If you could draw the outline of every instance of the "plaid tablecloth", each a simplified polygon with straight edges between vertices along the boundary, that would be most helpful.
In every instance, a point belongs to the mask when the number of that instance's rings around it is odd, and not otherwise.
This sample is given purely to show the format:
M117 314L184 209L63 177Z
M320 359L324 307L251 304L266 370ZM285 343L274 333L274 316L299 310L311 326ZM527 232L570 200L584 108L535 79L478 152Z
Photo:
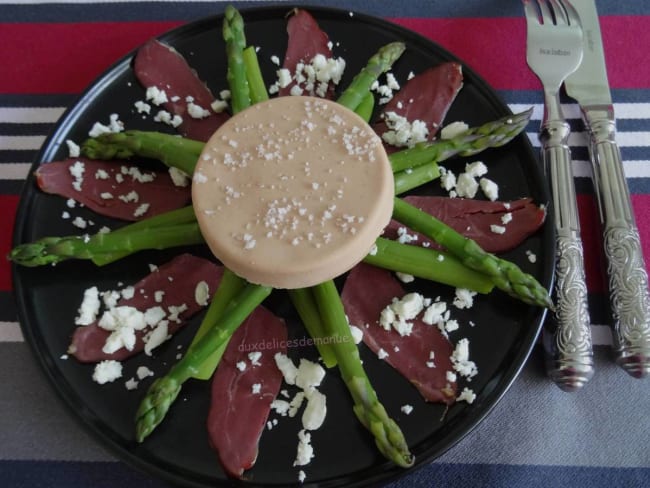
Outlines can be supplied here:
M537 346L519 378L490 415L458 444L433 463L390 485L396 487L424 486L469 487L650 487L650 379L634 380L613 364L606 304L606 285L600 270L601 253L585 138L576 105L566 99L565 110L574 130L571 139L586 258L596 365L596 376L578 393L564 393L547 379L543 370L541 346ZM51 128L77 95L113 62L149 38L190 20L222 11L225 3L202 1L94 1L74 0L58 2L29 1L0 1L0 254L5 255L10 248L15 214L21 189L32 161ZM9 264L0 259L0 487L157 487L166 485L118 461L88 436L64 409L38 369L17 322ZM467 0L459 3L440 0L387 1L345 0L314 3L379 15L418 32L452 51L482 75L515 111L533 105L536 112L527 133L537 147L536 132L542 112L540 86L525 64L525 26L521 2L497 0ZM646 257L650 261L650 66L647 53L650 45L650 0L627 1L598 0L611 87L618 118L619 140ZM238 2L237 7L255 6L265 2Z

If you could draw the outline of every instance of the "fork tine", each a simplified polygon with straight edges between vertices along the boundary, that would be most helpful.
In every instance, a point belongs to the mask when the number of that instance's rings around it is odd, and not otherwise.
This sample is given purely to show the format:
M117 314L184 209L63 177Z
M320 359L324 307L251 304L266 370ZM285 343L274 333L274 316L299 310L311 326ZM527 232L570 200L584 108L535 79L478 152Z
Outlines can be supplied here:
M528 23L540 23L539 11L533 4L533 0L521 0L523 1L525 16Z
M539 7L543 24L547 24L551 25L554 24L554 20L552 12L546 0L537 0Z
M581 26L580 18L578 13L572 4L567 0L557 0L563 6L568 18L568 23L571 25Z
M569 24L567 16L566 10L562 2L558 0L548 0L550 4L550 7L554 14L555 20L556 25L565 25Z

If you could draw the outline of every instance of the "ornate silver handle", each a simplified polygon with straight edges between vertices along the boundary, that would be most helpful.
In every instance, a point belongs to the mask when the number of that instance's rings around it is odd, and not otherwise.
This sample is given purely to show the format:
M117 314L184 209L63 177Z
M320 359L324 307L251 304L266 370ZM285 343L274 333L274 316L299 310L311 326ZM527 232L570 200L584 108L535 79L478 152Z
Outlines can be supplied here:
M615 140L616 129L613 109L611 105L584 108L583 116L591 135L590 147L594 184L597 196L604 237L604 251L606 255L612 316L612 332L617 363L633 377L641 378L650 374L650 297L648 291L648 277L643 257L640 240L629 196L629 191L623 170L620 152Z
M554 292L555 312L547 321L543 330L543 342L547 354L546 363L549 376L562 390L571 391L579 389L593 376L594 369L589 312L588 308L582 244L580 237L580 230L570 152L567 142L570 131L568 124L562 120L548 120L543 123L540 137L544 167L550 182L552 201L552 207L556 232L556 276Z

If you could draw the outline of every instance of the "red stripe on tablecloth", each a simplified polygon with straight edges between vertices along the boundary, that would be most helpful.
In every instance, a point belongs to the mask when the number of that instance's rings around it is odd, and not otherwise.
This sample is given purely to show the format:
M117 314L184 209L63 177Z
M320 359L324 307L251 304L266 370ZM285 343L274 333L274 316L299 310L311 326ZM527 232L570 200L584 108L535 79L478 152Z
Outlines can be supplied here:
M167 20L163 22L25 23L18 24L0 23L0 66L9 67L10 76L0 77L0 93L78 93L115 61L148 39L182 23ZM538 89L540 85L525 63L525 22L522 18L450 18L432 19L418 18L398 18L392 20L433 40L455 53L497 89L511 90ZM650 88L650 67L643 49L630 49L630 46L650 46L650 16L602 16L602 28L607 56L610 83L613 88Z
M106 23L76 23L0 24L0 65L8 76L0 76L0 93L38 93L49 94L79 93L106 69L123 56L150 38L179 25L179 22L134 22L130 23L108 22Z
M607 289L606 284L603 265L604 259L602 248L602 240L600 230L600 221L596 202L593 195L578 194L577 199L581 228L581 237L583 242L585 271L588 291L591 293L605 293Z
M393 21L427 37L454 53L480 74L496 89L510 90L539 89L541 85L528 68L525 59L525 49L526 29L523 16L520 18L454 18L438 19L404 18L392 19ZM647 61L645 49L631 49L631 46L650 46L650 16L609 16L601 18L601 27L605 48L609 80L611 88L650 88L650 65Z
M18 195L0 195L0 214L3 218L0 218L0 291L11 291L12 287L10 267L9 261L4 257L10 252L16 211L19 199Z

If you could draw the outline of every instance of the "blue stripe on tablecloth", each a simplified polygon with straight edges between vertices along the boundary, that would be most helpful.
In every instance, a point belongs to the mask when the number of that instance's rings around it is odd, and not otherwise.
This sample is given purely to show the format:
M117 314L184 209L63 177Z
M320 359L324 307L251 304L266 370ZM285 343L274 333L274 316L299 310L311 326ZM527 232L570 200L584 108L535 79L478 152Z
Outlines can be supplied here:
M0 180L0 195L20 195L25 181L19 180Z
M507 465L499 464L462 464L436 463L425 467L391 484L390 488L444 486L448 488L474 488L487 487L485 480L490 480L490 487L525 486L529 488L573 487L578 488L644 488L650 485L650 468L602 468L571 466ZM20 461L0 460L0 477L5 488L69 488L113 488L117 487L162 488L171 486L164 482L153 479L120 463L108 462Z
M498 90L499 95L509 104L541 103L543 99L540 84L540 90ZM650 89L619 89L611 89L612 98L618 103L635 103L641 101L650 101ZM567 103L571 102L570 97L562 96L562 102Z
M0 322L11 322L17 320L17 315L15 302L12 293L8 291L0 291Z
M62 107L70 105L78 98L78 95L64 94L16 94L0 93L0 107L55 107L60 106Z
M0 22L75 22L141 20L188 20L203 16L221 12L226 2L187 1L167 2L129 2L129 9L121 8L121 2L82 2L40 5L36 2L3 5ZM263 6L271 4L323 5L388 17L447 17L451 15L455 17L490 17L523 16L523 11L520 2L512 2L476 0L466 0L450 8L448 2L433 2L429 0L410 0L406 2L396 2L389 0L332 0L317 2L310 0L300 0L289 2L268 2L253 1L232 3L240 8ZM613 0L599 0L597 3L600 15L624 15L647 14L650 9L650 0L639 0L632 2L621 2ZM157 8L157 4L163 4L165 8Z

